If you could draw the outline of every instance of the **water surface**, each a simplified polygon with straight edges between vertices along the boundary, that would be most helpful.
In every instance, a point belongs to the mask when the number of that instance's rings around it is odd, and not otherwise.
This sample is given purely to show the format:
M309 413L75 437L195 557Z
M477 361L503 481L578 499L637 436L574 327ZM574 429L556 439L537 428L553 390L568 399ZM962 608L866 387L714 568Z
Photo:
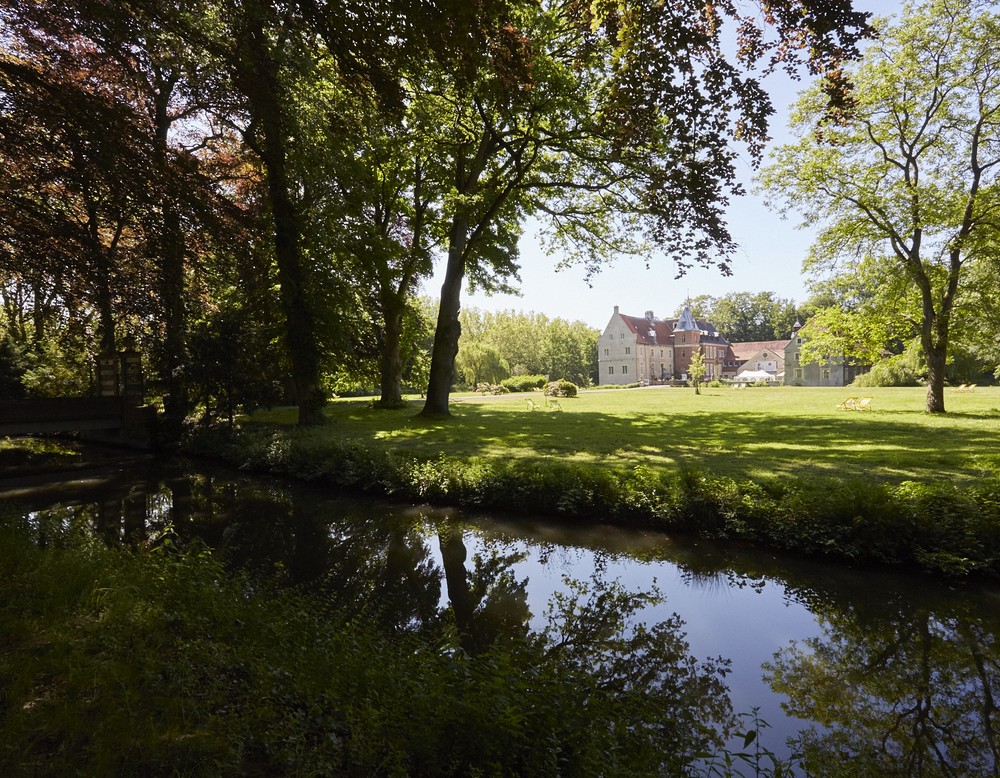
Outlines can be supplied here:
M468 651L482 650L506 635L545 629L553 600L580 600L611 589L648 600L635 622L664 623L679 615L690 654L699 661L718 657L731 663L725 679L733 711L758 714L768 724L762 742L783 756L804 751L815 775L999 775L997 705L1000 701L1000 587L965 586L880 570L864 570L691 539L599 526L581 526L348 498L323 489L181 465L163 466L148 462L127 469L76 474L70 481L0 482L0 499L18 504L41 544L63 529L83 527L112 543L142 544L168 530L187 543L197 537L232 564L260 573L287 585L320 587L346 605L384 620L392 629L417 629L449 612Z

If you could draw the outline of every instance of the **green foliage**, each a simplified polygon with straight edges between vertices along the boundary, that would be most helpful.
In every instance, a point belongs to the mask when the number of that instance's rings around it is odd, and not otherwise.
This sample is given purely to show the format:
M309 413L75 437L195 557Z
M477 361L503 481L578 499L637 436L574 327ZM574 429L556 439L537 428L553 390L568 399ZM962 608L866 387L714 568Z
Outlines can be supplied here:
M187 380L193 396L203 404L206 417L220 415L231 420L236 412L277 403L282 397L281 373L275 367L280 364L275 342L277 337L273 324L264 321L253 311L238 303L225 305L192 325L189 342L190 358Z
M318 592L273 589L267 582L229 573L204 547L180 548L168 528L149 549L117 550L53 527L1 530L0 573L6 581L0 623L5 638L0 647L0 760L10 774L167 775L544 775L560 774L617 776L679 774L700 754L717 749L731 722L722 659L699 663L689 655L678 618L647 626L634 617L657 594L635 595L606 581L576 582L550 605L542 632L492 642L473 655L464 652L448 619L433 619L422 633L386 629L366 611L340 605ZM44 534L46 549L31 540Z
M498 383L508 376L509 371L508 364L494 347L480 343L463 342L459 349L455 362L456 373L462 377L466 386L473 387L482 383Z
M25 361L20 349L9 336L5 335L0 341L0 400L11 400L22 399L25 394L25 388L22 381L26 368Z
M804 225L820 230L806 263L816 278L831 277L849 296L814 335L837 329L842 348L827 351L846 355L865 350L875 359L880 339L920 337L928 374L927 412L945 412L944 390L953 321L964 297L982 296L966 293L969 283L995 289L995 250L1000 232L992 217L1000 175L1000 127L992 116L1000 95L1000 76L991 65L1000 22L996 9L989 3L947 3L934 0L907 7L901 19L881 21L880 44L869 48L860 64L850 70L855 89L850 113L831 123L823 84L816 84L800 97L792 117L798 140L778 149L763 177L766 187L803 215ZM983 345L968 324L976 315L966 308L967 337ZM862 305L850 305L850 297L860 298Z
M694 386L697 393L699 390L699 386L707 371L702 351L700 349L695 351L691 358L688 370L691 382Z
M863 387L892 386L916 386L926 382L926 368L919 342L915 341L910 343L904 353L887 357L873 365L870 371L857 377L853 383L854 386Z
M85 396L91 394L93 382L93 367L85 352L76 347L64 348L64 344L58 339L50 338L25 351L21 360L23 371L20 380L26 395L32 397Z
M503 380L501 384L512 392L530 392L542 388L548 381L547 376L541 375L515 375Z
M581 386L590 386L596 380L598 331L581 322L568 322L560 318L552 319L543 314L506 311L492 313L473 310L462 310L462 344L482 343L493 347L515 375L563 376Z
M570 381L564 380L552 381L545 386L545 394L554 397L576 397L578 393L578 387Z
M510 393L510 391L507 387L501 384L494 384L482 383L475 386L474 391L480 394L499 395Z
M731 342L769 341L787 339L796 320L805 321L805 312L799 310L793 300L781 298L772 292L762 292L755 294L744 292L733 292L717 298L704 294L690 301L691 311L697 318L709 321ZM680 316L680 308L675 315Z
M838 475L836 481L814 475L777 476L763 472L751 478L709 474L696 467L673 468L643 464L629 469L576 463L565 457L510 456L514 449L504 447L502 457L462 454L423 456L404 453L398 445L384 449L323 434L251 427L232 435L204 430L187 443L191 452L218 457L242 468L311 479L399 498L619 523L752 541L811 555L906 566L946 575L1000 576L1000 493L995 474L970 479L960 489L949 482L902 482L895 484L875 480L868 474ZM561 432L579 452L580 438L567 429ZM576 416L576 412L546 415L542 421L560 424L555 416ZM856 435L855 423L871 417L858 415L845 420ZM740 393L726 392L736 402L749 402ZM824 450L840 445L827 441ZM641 461L651 461L647 451Z

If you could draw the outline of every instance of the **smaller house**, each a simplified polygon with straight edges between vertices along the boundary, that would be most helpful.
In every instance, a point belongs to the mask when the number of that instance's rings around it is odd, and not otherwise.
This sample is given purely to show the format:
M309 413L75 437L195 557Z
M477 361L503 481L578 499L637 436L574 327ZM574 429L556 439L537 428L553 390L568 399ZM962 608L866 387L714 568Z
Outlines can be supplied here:
M800 355L804 340L800 330L803 325L797 320L792 331L792 337L785 348L785 370L784 381L785 385L806 386L847 386L864 370L859 366L841 356L826 356L815 362L804 363Z
M740 377L746 373L767 373L771 382L783 380L785 369L785 350L790 340L740 342L731 344L736 369L731 372L732 379L739 381L745 380Z

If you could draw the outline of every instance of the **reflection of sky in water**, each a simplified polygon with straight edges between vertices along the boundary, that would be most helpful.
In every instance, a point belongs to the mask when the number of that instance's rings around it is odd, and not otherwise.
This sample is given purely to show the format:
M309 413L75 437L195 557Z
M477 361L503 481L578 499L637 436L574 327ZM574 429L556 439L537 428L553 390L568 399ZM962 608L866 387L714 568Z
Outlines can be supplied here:
M698 659L721 656L731 660L731 672L726 678L735 714L748 713L756 706L770 727L765 736L765 744L779 752L788 736L794 736L806 722L786 716L781 709L781 700L761 678L761 664L772 660L775 652L792 642L821 634L814 617L802 604L788 601L781 585L769 582L755 587L733 585L724 575L693 580L670 561L640 561L620 556L600 560L591 549L563 546L548 553L534 544L506 539L504 551L528 551L528 558L514 567L516 579L528 578L528 597L534 629L544 627L544 614L552 595L562 589L564 576L587 581L598 563L603 565L603 578L619 581L628 591L647 592L657 587L666 600L645 610L643 618L648 624L664 620L676 613L683 619L691 654ZM469 552L469 561L489 543L482 535L468 534L465 539ZM441 564L439 549L432 543L434 562ZM442 605L447 605L447 591L442 591Z
M245 564L260 554L268 571L278 562L308 581L337 562L328 554L342 546L382 558L388 527L403 528L397 539L409 534L414 560L425 554L430 581L441 575L439 605L448 606L439 530L445 524L460 531L466 552L465 571L473 571L475 555L527 556L510 570L515 581L526 580L532 628L544 628L546 608L567 577L587 583L595 573L605 582L617 581L630 593L648 593L657 588L666 601L646 608L641 618L651 625L677 613L683 621L691 655L700 660L718 656L731 660L731 672L726 678L734 713L749 713L754 706L771 728L764 733L764 745L782 755L785 740L810 724L784 715L782 700L762 678L762 665L792 644L819 637L819 651L839 649L841 662L859 662L857 651L866 647L875 657L922 620L942 636L929 656L937 671L932 687L937 716L961 723L951 741L969 736L982 700L976 696L979 680L964 631L975 631L985 656L990 688L1000 688L1000 659L996 656L1000 587L958 589L939 581L883 571L867 571L766 552L606 527L497 519L451 510L404 506L339 498L328 492L261 479L189 475L128 479L104 489L81 480L54 495L40 495L24 515L25 524L41 537L83 526L110 541L143 542L171 524L183 525L213 546L229 546ZM823 666L829 712L842 717L834 727L860 738L867 745L885 736L881 720L866 731L855 706L870 692L886 692L886 700L871 700L884 706L911 706L914 693L905 677L920 661L919 642L904 638L896 666L872 676L862 662L854 690L837 662ZM811 676L798 686L800 707L818 695ZM359 526L375 530L370 548L357 533ZM785 650L785 673L797 667ZM823 613L826 632L821 631L813 612ZM439 596L437 584L430 588L432 601ZM348 582L354 573L342 570Z

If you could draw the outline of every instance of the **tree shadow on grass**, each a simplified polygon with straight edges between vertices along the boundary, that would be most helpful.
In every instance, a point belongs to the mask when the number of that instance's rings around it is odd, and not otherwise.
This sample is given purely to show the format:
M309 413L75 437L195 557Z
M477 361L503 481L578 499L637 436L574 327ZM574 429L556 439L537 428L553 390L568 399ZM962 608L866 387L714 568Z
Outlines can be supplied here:
M842 417L785 417L759 412L719 412L670 415L638 413L627 417L596 412L514 412L492 406L464 406L445 424L411 420L387 436L386 444L421 455L440 454L469 457L558 459L628 468L640 465L700 469L708 473L744 478L821 475L826 477L865 478L888 481L957 479L961 481L982 477L983 467L1000 470L1000 429L992 427L926 426L906 420L914 414L896 413L846 414ZM989 418L973 414L961 416L963 420Z

